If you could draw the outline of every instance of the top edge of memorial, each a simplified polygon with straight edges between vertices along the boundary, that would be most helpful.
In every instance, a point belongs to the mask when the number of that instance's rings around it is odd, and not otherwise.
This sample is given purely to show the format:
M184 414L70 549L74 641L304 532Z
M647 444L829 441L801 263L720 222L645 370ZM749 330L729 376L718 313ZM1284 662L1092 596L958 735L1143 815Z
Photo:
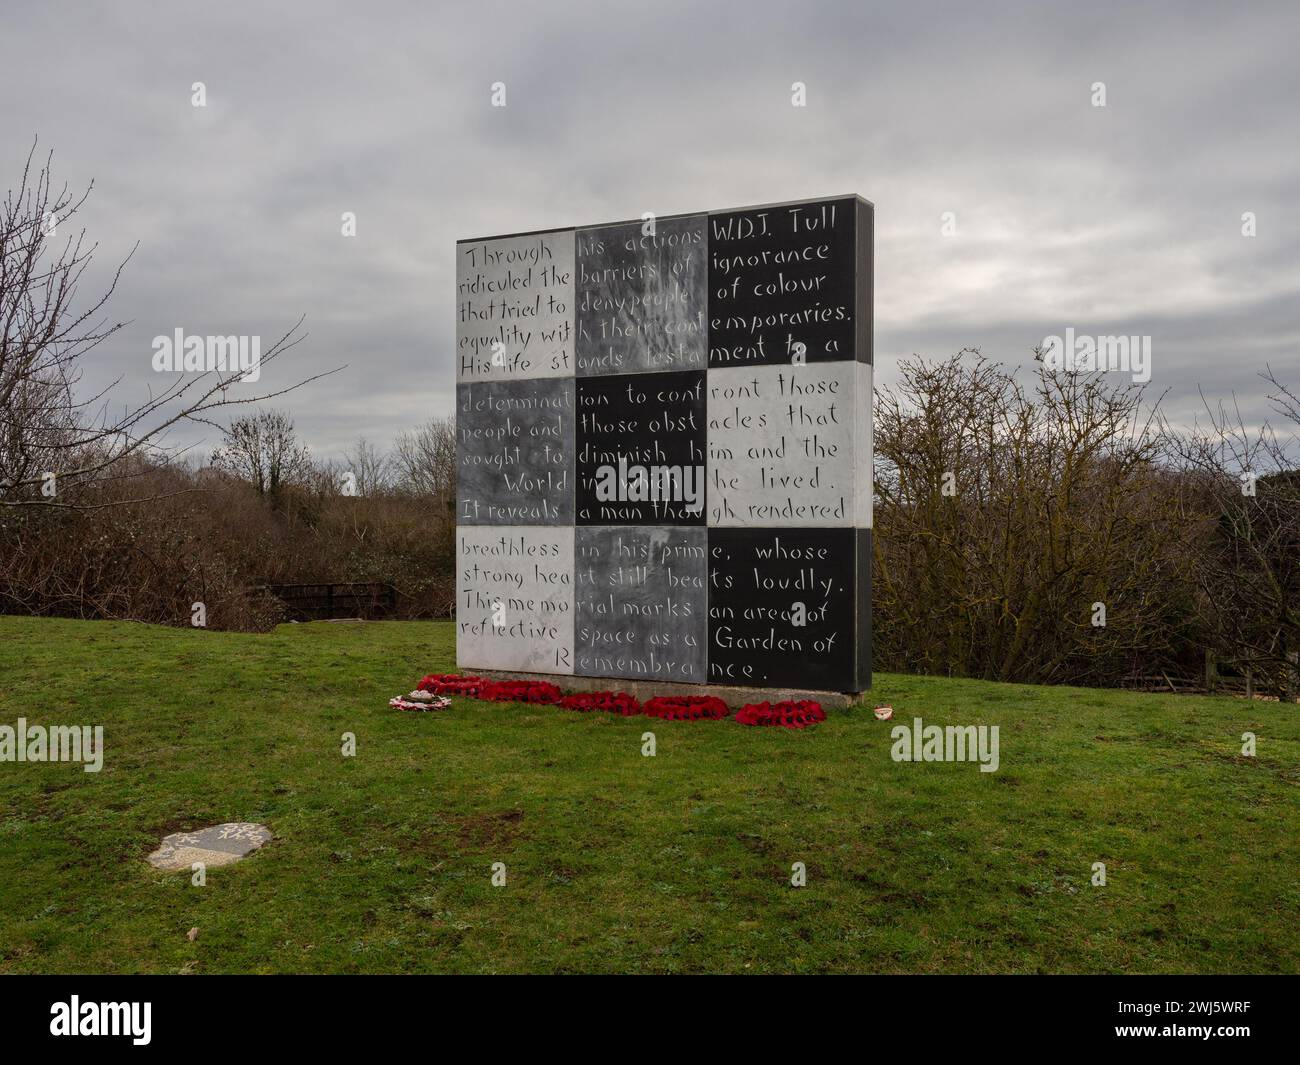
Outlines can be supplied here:
M809 204L824 203L847 200L854 200L875 210L873 202L856 193L824 196L726 208L717 210L682 212L666 215L656 215L656 220L661 222L694 217L723 215ZM498 234L458 239L456 245L480 243L498 240L558 233L581 232L623 225L640 225L643 220L639 217L589 225L561 227Z

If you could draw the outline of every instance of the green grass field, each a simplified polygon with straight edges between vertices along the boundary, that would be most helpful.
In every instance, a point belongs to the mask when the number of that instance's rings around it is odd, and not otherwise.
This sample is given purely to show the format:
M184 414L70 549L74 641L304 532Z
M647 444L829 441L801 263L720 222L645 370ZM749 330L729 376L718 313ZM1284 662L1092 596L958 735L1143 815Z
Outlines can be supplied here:
M1260 972L1300 971L1300 708L1269 703L879 675L873 697L893 702L898 720L1001 726L1001 770L982 774L974 763L893 763L889 728L866 709L842 712L807 732L740 727L732 722L677 723L457 699L446 713L406 714L385 706L427 672L454 668L450 623L313 624L253 635L0 616L0 724L104 724L107 756L98 775L73 764L0 764L0 972ZM209 870L204 888L143 861L164 833L237 819L267 823L277 838L240 864ZM1258 734L1258 757L1240 755L1242 732ZM357 757L340 756L342 733L356 733ZM793 862L806 863L807 887L790 886ZM645 730L657 733L657 757L641 756ZM1107 886L1091 886L1092 863L1106 862ZM506 886L490 885L491 863L506 863Z

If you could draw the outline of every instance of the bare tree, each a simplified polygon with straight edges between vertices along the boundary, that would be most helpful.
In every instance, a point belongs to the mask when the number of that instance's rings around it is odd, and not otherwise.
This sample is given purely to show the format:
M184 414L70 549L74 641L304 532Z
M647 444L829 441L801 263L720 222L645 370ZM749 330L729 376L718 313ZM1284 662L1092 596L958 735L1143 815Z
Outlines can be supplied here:
M84 488L133 475L132 457L147 457L156 463L174 451L164 444L167 431L183 421L207 421L206 415L219 408L254 403L277 396L334 371L330 370L269 393L251 392L241 369L170 374L170 383L119 414L109 414L108 396L120 379L93 396L77 395L86 357L125 326L101 316L131 255L116 266L106 292L86 302L78 301L78 286L98 247L68 225L93 190L93 182L80 197L54 187L50 167L52 152L37 172L33 172L34 142L16 190L9 190L0 209L0 507L33 506L86 509L131 503L130 493L111 493L100 499ZM263 367L301 341L301 319L259 357Z
M344 456L344 472L352 475L356 494L368 497L378 495L390 487L393 471L393 463L390 455L381 451L363 436Z
M1203 398L1207 423L1181 437L1180 453L1190 477L1189 490L1197 494L1211 517L1211 536L1194 574L1204 641L1237 666L1252 673L1261 689L1270 688L1282 697L1296 697L1297 661L1300 657L1300 470L1296 465L1297 437L1278 432L1270 423L1249 427L1235 403L1230 410L1225 403L1212 404ZM1269 370L1260 376L1274 388L1269 397L1277 414L1300 427L1300 399Z
M397 439L395 461L398 478L403 488L411 494L430 498L436 502L440 510L445 509L454 502L456 479L456 441L454 420L450 418L438 418L431 420L417 430L403 433Z
M285 488L302 480L312 467L307 447L299 442L291 416L286 411L264 410L238 419L224 430L225 442L212 455L212 465L250 484L260 496L275 501L279 500Z

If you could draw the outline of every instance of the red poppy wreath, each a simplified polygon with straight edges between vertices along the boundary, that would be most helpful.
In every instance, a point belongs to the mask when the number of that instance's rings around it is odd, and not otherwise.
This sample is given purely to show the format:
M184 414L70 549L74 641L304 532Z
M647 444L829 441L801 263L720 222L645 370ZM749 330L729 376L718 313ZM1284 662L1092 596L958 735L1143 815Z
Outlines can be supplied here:
M485 683L477 697L489 701L535 703L540 704L554 704L560 699L562 694L559 688L547 682L519 681L500 681Z
M482 677L450 674L431 674L424 677L417 686L417 690L427 691L436 694L456 694L469 697L477 697L485 682Z
M766 701L756 704L746 704L736 715L737 722L744 725L761 726L777 726L789 728L801 728L825 720L825 713L818 702L808 700L799 701L783 701L773 704Z
M641 706L638 700L627 692L601 691L603 692L575 693L563 697L558 704L562 708L585 712L593 711L615 713L624 716L632 716L641 713Z
M644 714L670 720L687 720L720 719L728 716L729 711L724 701L712 696L682 696L678 697L656 697L645 703L641 709Z

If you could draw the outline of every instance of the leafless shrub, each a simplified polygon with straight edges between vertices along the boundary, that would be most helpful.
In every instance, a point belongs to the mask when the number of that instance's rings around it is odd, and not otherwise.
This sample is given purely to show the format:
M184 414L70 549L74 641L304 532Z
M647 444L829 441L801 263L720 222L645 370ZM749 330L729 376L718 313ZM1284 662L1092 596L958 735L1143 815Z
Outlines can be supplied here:
M1192 574L1203 642L1237 668L1255 675L1257 685L1283 696L1295 697L1300 646L1300 473L1296 432L1281 432L1269 423L1248 426L1237 405L1204 401L1206 423L1179 437L1178 448L1188 493L1210 515L1208 544ZM1300 401L1270 370L1262 376L1272 388L1270 399L1276 414L1293 426L1300 426Z
M1009 371L967 350L945 361L906 360L898 387L878 390L875 415L876 491L873 580L873 629L876 663L882 668L1040 682L1113 683L1145 660L1173 655L1192 620L1187 581L1194 524L1160 460L1167 443L1138 387L1111 384L1103 374L1053 373L1040 364L1028 389Z

